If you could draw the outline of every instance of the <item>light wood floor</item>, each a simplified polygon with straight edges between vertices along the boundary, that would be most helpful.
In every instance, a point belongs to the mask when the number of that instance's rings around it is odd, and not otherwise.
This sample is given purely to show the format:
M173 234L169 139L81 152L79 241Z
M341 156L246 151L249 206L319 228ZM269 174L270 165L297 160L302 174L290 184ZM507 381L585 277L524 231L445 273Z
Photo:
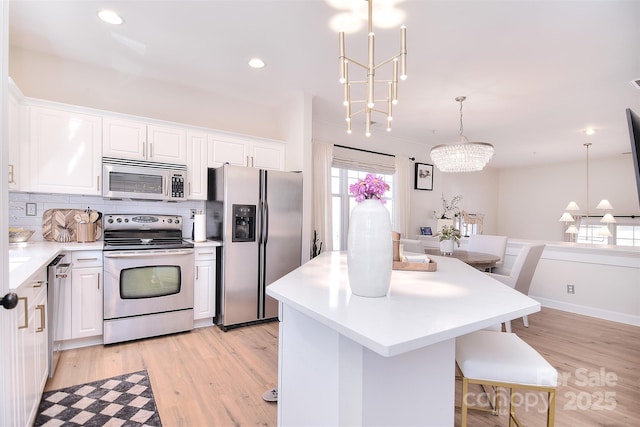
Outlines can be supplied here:
M55 377L48 382L46 389L51 390L144 369L148 371L164 427L183 426L276 426L276 404L264 402L261 397L263 392L275 385L277 380L277 321L223 332L214 326L181 334L107 346L98 346L63 352ZM513 322L513 330L537 350L556 368L563 379L557 390L556 427L592 426L640 426L640 328L549 309L544 310L529 317L530 327L524 328L520 319ZM542 395L523 394L523 404L517 410L526 425L544 426ZM508 417L471 411L469 426L508 426ZM459 425L459 410L456 409L456 425Z

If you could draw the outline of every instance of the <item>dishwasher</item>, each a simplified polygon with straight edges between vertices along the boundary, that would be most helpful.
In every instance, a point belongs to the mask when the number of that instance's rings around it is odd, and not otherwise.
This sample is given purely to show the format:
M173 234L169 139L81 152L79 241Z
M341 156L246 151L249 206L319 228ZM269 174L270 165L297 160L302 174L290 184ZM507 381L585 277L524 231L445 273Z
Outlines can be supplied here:
M70 271L71 265L67 260L67 254L59 254L48 266L47 276L48 286L47 293L48 315L48 322L49 326L48 330L49 358L49 378L53 377L60 355L62 344L62 340L57 336L60 335L59 320L64 314L64 310L70 310L71 307L64 307L65 293L70 292Z

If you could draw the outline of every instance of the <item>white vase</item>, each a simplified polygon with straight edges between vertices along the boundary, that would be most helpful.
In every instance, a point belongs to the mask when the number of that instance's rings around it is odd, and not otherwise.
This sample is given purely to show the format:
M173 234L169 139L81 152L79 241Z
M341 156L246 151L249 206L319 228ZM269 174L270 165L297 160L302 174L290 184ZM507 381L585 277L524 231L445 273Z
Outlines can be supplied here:
M391 225L389 212L379 200L373 199L368 199L361 202L352 210L349 222L347 254L349 286L354 294L365 297L381 297L386 295L389 289L392 267L393 251Z
M450 255L453 253L454 249L454 244L455 244L454 240L444 240L440 241L440 251L442 255Z

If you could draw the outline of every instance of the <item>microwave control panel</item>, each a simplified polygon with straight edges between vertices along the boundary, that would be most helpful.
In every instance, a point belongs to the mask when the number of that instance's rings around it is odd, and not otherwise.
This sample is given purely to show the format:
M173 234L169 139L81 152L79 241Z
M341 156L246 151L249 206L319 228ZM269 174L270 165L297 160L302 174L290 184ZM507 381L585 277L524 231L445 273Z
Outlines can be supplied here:
M177 174L173 174L171 178L171 197L180 199L185 197L184 190L185 185L184 184L185 179L183 174L179 173Z

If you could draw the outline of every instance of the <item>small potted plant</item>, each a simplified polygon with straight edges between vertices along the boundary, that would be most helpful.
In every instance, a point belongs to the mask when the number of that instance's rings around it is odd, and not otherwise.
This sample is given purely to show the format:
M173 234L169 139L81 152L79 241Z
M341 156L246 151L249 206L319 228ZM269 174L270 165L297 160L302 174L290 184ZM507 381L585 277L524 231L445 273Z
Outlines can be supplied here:
M454 241L459 248L460 244L461 235L460 230L452 226L445 226L435 235L439 238L440 244L440 251L442 255L452 255L454 248Z

